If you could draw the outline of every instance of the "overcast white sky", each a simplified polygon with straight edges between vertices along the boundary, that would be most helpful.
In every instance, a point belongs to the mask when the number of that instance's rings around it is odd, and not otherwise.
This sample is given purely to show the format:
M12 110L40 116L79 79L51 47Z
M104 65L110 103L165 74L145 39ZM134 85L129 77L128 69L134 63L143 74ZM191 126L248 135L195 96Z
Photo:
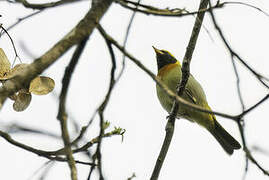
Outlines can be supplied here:
M127 66L124 74L114 91L105 113L105 119L111 122L111 130L114 126L126 129L123 143L120 137L105 138L102 148L105 179L118 180L125 180L135 172L137 180L144 180L150 177L164 137L167 112L162 109L158 101L155 90L155 82L127 58ZM177 120L174 137L160 175L160 180L175 179L241 179L243 175L245 162L243 150L236 151L232 156L228 156L221 147L209 133L197 125L184 120ZM219 111L233 115L240 113L241 108L237 94L236 80L229 54L212 25L211 18L207 14L204 20L204 27L201 31L191 64L191 72L202 85L206 93L208 101L213 110ZM98 32L94 31L90 38L80 61L73 75L67 101L68 112L81 126L87 124L96 107L100 104L108 87L108 83L111 64L106 45ZM227 5L227 7L215 11L217 20L230 44L254 69L269 77L268 47L269 17L249 7L237 5ZM148 16L138 13L133 24L126 49L139 59L143 64L155 73L157 68L154 51L151 46L168 50L179 59L183 58L195 17L171 18ZM83 2L50 9L23 22L9 32L13 39L20 57L24 63L31 63L34 59L21 47L25 45L34 57L38 57L64 36L85 14L89 8L89 1ZM60 134L60 127L57 118L58 103L53 95L41 96L33 96L29 108L23 112L13 112L12 103L9 99L1 110L0 125L7 123L16 122L35 128L42 129L55 133ZM0 172L0 179L29 179L32 175L47 159L40 157L9 144L5 140L0 139L1 155ZM269 151L268 111L269 103L266 102L245 117L246 125L246 136L249 146L257 145ZM109 34L122 43L131 12L114 3L103 18L101 22ZM237 63L240 75L244 101L247 107L252 106L268 92L254 77L251 73L239 63ZM8 3L0 1L1 22L5 28L15 22L17 18L30 14L32 10L26 9L21 5ZM40 136L26 135L17 134L12 136L17 140L38 148L46 150L55 150L61 147L63 142ZM56 81L55 93L60 94L62 76L74 49L74 47L44 73ZM196 10L200 1L178 0L164 1L144 0L143 3L165 8L181 8L186 7L187 10ZM70 179L67 163L56 163L49 173L46 179ZM218 121L237 139L241 142L238 129L235 123L228 119L217 117ZM247 179L263 180L268 178L250 162ZM0 39L0 47L4 49L9 59L13 61L14 55L11 44L6 35ZM241 2L249 3L269 12L269 2L265 0L257 1L245 0ZM255 152L254 155L264 168L269 169L269 157ZM98 119L96 119L86 135L89 140L97 135ZM77 165L79 179L86 179L90 167ZM121 54L116 51L119 68L121 63ZM42 172L38 172L32 179L37 179ZM83 157L76 155L76 158L87 160Z

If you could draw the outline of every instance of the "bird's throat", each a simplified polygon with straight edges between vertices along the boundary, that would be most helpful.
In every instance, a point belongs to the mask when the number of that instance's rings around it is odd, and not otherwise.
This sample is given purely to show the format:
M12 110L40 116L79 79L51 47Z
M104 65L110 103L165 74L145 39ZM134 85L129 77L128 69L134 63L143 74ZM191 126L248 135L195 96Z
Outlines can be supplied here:
M177 60L177 62L172 64L168 64L159 69L158 72L157 76L161 78L168 72L172 69L175 68L180 68L180 64Z

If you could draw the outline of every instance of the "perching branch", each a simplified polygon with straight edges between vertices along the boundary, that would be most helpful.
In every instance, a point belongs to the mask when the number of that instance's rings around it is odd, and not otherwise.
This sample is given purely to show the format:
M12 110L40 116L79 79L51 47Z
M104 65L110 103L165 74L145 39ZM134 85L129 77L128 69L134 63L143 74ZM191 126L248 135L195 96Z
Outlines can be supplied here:
M188 80L190 73L190 64L195 47L202 24L205 13L206 12L199 12L197 15L190 39L186 50L181 71L182 71L182 78L178 87L177 88L177 95L180 96L182 95ZM172 109L167 122L166 127L166 133L161 150L157 159L153 172L151 176L151 180L157 180L165 158L169 148L170 144L171 143L174 131L175 120L179 109L179 105L178 101L175 100L173 104ZM210 0L201 0L198 12L199 11L207 8L209 1Z

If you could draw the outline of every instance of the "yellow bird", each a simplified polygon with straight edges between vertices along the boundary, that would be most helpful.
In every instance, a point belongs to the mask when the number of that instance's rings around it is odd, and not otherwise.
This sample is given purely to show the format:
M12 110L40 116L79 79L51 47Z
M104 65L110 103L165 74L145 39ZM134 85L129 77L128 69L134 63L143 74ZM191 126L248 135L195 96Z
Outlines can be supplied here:
M179 104L179 110L177 114L177 118L181 117L186 119L192 122L195 122L207 129L215 138L226 152L231 155L235 149L241 149L241 145L217 122L215 115L201 112L193 110L189 107ZM176 92L176 86L180 81L182 77L181 66L179 62L172 54L165 50L160 50L154 47L153 47L155 51L157 60L158 72L158 76L162 81L165 84L174 92ZM194 77L190 75L184 91L182 96L185 100L189 102L200 106L206 109L211 110L207 102L205 94L201 86L198 81L196 81ZM156 85L157 93L158 98L163 108L170 114L173 103L173 99L168 96L158 85Z

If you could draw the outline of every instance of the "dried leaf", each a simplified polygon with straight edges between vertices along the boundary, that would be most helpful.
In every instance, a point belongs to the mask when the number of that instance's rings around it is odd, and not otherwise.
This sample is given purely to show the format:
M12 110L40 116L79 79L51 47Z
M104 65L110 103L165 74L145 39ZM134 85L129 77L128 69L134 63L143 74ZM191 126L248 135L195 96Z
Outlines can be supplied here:
M21 73L23 69L27 67L29 65L25 63L20 63L22 64L18 64L13 68L6 74L5 79L9 79Z
M29 64L22 63L21 64L17 64L16 66L9 70L9 72L5 73L5 76L1 78L0 79L1 80L6 80L11 78L21 73L23 69L27 67L28 65Z
M5 53L1 47L0 49L0 80L4 80L7 73L10 71L11 65Z
M29 105L31 101L32 95L31 97L31 92L30 94L27 90L23 89L25 90L20 90L16 96L15 101L13 105L13 109L16 111L21 112L19 111L24 111Z
M14 94L8 97L12 100L15 101L17 97L17 93Z
M43 95L47 94L53 90L55 85L55 84L54 80L48 77L43 76L39 76L37 77L31 81L29 89L29 92L31 92L37 95Z

